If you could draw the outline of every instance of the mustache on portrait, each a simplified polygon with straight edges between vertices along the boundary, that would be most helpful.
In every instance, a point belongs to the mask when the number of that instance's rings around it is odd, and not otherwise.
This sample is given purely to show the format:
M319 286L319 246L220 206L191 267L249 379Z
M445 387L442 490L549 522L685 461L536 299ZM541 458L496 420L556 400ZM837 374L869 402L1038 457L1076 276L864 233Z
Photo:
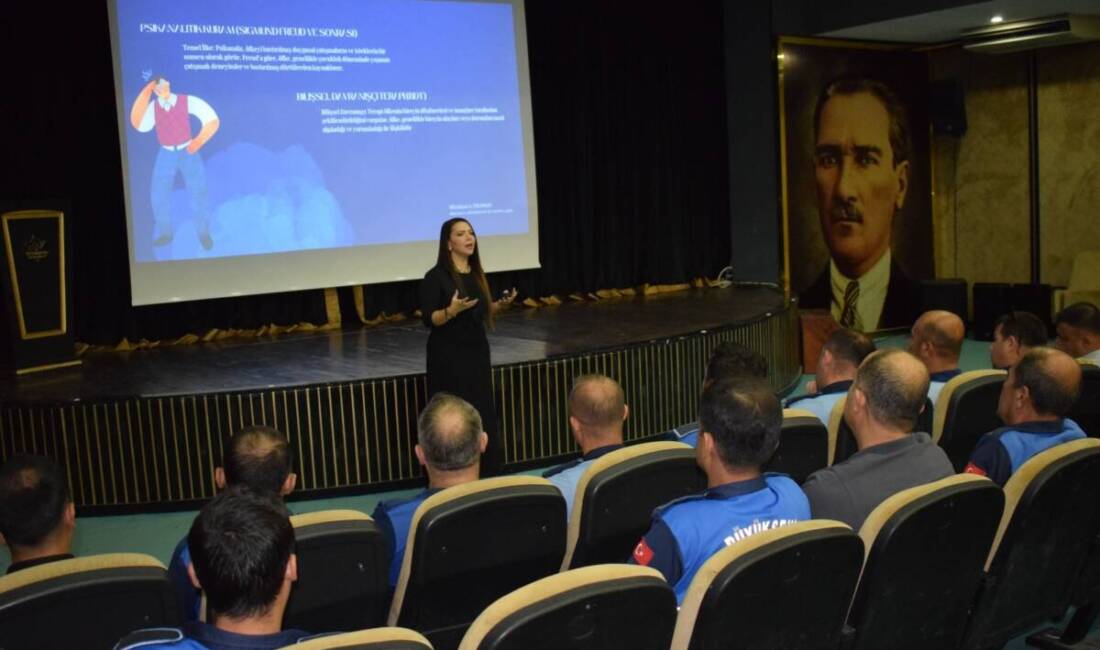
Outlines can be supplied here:
M863 223L863 219L862 212L854 206L849 204L843 204L834 208L830 213L830 220L834 223L846 222L859 223Z

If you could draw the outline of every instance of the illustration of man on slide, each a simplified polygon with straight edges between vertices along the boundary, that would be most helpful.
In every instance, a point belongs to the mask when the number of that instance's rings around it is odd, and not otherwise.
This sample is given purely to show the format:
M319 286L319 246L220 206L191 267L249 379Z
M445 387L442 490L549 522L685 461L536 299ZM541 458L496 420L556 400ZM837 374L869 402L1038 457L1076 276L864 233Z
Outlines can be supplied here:
M219 118L207 102L196 96L172 93L169 80L162 76L153 76L136 97L130 112L130 122L134 128L143 133L155 130L160 147L155 160L151 182L150 194L154 217L154 246L165 246L173 240L170 198L177 171L182 175L195 219L199 242L206 251L214 245L209 230L209 218L207 212L207 188L205 167L199 151L219 129ZM190 118L193 114L201 123L200 133L193 137Z

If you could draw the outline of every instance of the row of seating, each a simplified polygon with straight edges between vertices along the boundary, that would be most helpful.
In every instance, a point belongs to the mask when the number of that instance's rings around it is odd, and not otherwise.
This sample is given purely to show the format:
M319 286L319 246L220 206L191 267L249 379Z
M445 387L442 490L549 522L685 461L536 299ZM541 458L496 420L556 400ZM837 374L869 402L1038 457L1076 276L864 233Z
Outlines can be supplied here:
M606 564L557 572L574 563L565 561L564 503L546 480L525 476L488 479L436 493L418 511L396 594L388 603L380 536L370 517L356 511L331 511L294 516L299 573L283 625L321 632L389 625L417 629L424 638L402 631L396 645L372 645L384 631L357 637L318 639L309 647L356 648L676 648L841 648L993 648L1046 620L1062 616L1070 602L1095 595L1100 583L1083 563L1095 564L1100 518L1100 440L1085 439L1053 448L1029 460L1001 490L984 478L963 474L898 493L879 506L857 533L839 522L809 521L763 532L731 545L708 561L696 576L678 614L674 594L658 573L644 568ZM132 629L174 624L176 612L164 567L147 555L117 554L60 561L0 578L0 648L107 647ZM649 456L680 460L683 450L662 442L648 454L629 449L635 467ZM572 537L583 532L583 507L568 527L574 554L591 540ZM602 485L596 479L577 494L590 498ZM637 473L624 471L611 484Z

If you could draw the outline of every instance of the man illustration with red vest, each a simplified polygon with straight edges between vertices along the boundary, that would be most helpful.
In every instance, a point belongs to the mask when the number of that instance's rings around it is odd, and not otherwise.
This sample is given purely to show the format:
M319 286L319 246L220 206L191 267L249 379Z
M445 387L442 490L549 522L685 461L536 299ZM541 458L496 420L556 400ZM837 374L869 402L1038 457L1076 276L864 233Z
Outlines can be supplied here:
M195 219L198 238L204 249L209 250L213 244L209 231L206 176L202 157L197 152L219 129L219 118L209 104L196 96L172 93L168 79L158 76L152 78L142 89L131 108L130 119L132 126L140 132L155 131L160 147L155 160L150 190L154 219L154 246L168 245L173 239L170 196L177 172L182 174ZM199 133L193 136L190 115L195 117L202 123Z

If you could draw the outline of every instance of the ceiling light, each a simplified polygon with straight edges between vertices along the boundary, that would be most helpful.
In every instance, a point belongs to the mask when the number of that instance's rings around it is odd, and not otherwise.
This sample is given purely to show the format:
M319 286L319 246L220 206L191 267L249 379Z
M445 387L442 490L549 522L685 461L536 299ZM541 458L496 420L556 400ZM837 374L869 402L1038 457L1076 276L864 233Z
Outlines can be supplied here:
M995 14L997 15L992 16L990 20L991 24L1001 24L1004 20L1004 16L1000 14Z

